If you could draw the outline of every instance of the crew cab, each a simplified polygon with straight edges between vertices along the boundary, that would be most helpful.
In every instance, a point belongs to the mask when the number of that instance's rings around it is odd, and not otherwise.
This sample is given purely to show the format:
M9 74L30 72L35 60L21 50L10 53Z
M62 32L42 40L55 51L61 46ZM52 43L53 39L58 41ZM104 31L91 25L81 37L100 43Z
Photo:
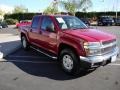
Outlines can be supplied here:
M20 28L21 38L22 45L25 50L27 50L30 48L32 48L54 59L58 60L61 65L62 69L66 72L70 74L76 75L77 74L83 69L87 70L92 68L96 68L100 66L107 65L108 63L115 62L118 54L119 52L119 50L116 44L116 36L106 33L99 31L100 30L91 29L87 26L79 19L73 16L61 15L36 15L38 16L34 16L32 22L31 26L25 26Z

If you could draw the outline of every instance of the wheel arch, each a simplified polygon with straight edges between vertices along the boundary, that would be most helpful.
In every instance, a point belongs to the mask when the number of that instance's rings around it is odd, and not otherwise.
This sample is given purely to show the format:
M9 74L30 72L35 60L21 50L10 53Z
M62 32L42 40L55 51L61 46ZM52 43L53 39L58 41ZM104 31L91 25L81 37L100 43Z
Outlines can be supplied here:
M22 35L23 37L24 35L29 43L29 40L26 34L22 32L21 31L20 38L22 38Z
M58 55L60 55L60 53L63 49L67 49L67 48L72 50L77 56L78 58L79 56L79 55L75 47L69 45L64 43L61 43L58 48Z

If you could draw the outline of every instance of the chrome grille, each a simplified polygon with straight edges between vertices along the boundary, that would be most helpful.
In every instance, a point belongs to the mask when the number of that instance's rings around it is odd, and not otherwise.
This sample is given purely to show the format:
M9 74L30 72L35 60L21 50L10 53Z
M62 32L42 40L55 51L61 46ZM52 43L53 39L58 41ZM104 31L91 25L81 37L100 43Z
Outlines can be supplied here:
M115 50L116 48L116 39L112 39L114 40L110 40L108 41L102 42L103 46L101 53L104 54L109 53Z
M104 45L116 42L116 39L111 39L113 40L104 41L103 40L102 45Z
M112 45L114 46L107 47L102 49L102 53L104 54L112 52L114 49L115 51L116 45Z

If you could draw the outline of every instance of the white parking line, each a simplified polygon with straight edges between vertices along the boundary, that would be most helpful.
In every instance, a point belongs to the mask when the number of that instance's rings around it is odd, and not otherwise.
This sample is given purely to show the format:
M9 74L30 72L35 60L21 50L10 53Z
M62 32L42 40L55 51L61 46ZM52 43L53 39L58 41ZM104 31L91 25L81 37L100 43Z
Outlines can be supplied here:
M39 64L57 64L57 62L53 62L45 61L33 61L21 60L9 60L1 59L0 62L15 62L22 63L26 63ZM111 66L120 66L120 64L116 63L112 63L107 65Z
M53 62L45 61L35 61L21 60L16 59L18 60L9 60L1 59L0 62L17 62L24 63L22 62L27 63L39 63L43 64L41 63L46 64L48 63L55 64L58 62L54 62L54 59ZM15 56L11 55L8 57L13 58L31 58L36 59L34 58L39 59L44 59L48 56L43 57L35 56ZM112 63L107 65L114 66L120 66L120 64L118 63ZM119 61L120 59L116 60Z
M44 61L33 61L21 60L6 60L2 59L4 60L0 60L0 62L13 62L26 63L33 63L46 64L56 64L56 62L52 62Z
M37 64L35 63L44 64L57 64L57 62L51 61L53 62L47 61L33 61L21 60L6 60L2 59L4 60L0 60L0 62L13 62L26 63L33 63ZM107 65L111 66L120 66L120 64L116 63L112 63Z
M14 58L46 58L48 56L43 57L35 56L15 56L11 55L7 57Z

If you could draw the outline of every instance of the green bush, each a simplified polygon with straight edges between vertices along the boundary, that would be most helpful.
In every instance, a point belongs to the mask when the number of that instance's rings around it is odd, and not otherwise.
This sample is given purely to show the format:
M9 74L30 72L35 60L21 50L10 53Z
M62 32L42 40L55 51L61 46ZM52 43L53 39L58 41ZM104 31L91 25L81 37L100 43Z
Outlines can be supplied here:
M76 17L81 18L90 18L102 16L111 16L115 17L116 13L117 12L76 12L75 15ZM118 12L118 17L120 17L120 12Z
M6 19L5 21L8 25L12 25L17 23L19 21L17 19L13 19L9 18L10 19Z
M23 20L32 20L32 17L35 15L41 15L43 13L14 13L12 14L6 14L4 15L4 19L9 19L9 18L13 19L17 19L18 21Z

